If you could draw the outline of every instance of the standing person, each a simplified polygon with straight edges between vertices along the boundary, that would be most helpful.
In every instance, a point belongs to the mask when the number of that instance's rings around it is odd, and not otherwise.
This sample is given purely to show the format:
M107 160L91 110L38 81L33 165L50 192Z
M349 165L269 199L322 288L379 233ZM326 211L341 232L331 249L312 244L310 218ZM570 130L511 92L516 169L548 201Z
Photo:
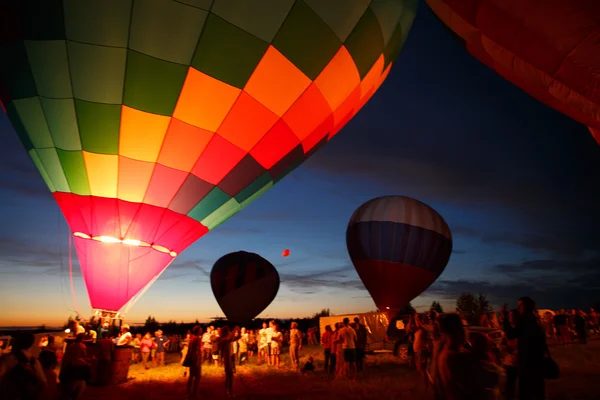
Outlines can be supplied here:
M338 352L338 348L340 348L338 337L340 326L339 328L340 323L335 323L334 325L335 331L332 332L331 343L331 350L330 367L329 365L330 370L329 372L335 376L337 369L338 357L337 359ZM343 361L339 360L340 364Z
M121 334L117 341L116 345L119 346L130 346L133 340L132 334L130 333L130 329L129 325L125 324L121 327Z
M61 383L63 398L66 400L76 400L81 397L86 388L86 382L90 377L90 366L86 360L87 352L87 348L83 342L84 334L82 333L77 335L75 341L68 345L62 361L59 377Z
M587 326L586 319L582 310L577 310L576 314L574 318L574 327L579 343L583 344L587 344Z
M266 342L268 346L267 348L268 350L268 365L273 365L274 359L272 352L272 338L274 331L275 321L271 320L267 329L266 330Z
M516 386L518 374L517 363L517 348L518 346L517 339L509 339L505 336L502 340L502 352L504 355L502 363L506 374L504 393L505 400L514 400L515 398ZM514 328L516 327L518 318L518 310L511 310L508 315L509 324Z
M183 340L180 341L182 347L181 350L181 358L180 363L185 367L186 367L184 364L189 350L189 346L192 336L193 335L189 332L188 332ZM183 376L186 377L187 371L184 367L184 372ZM200 346L200 353L202 349L202 346Z
M220 329L220 333L216 341L218 347L218 351L221 355L225 373L225 387L226 393L228 398L234 397L233 392L233 386L234 370L232 354L232 336L229 328L226 326Z
M214 326L209 326L202 336L202 356L203 362L207 361L210 366L212 359L212 344L211 337L214 330Z
M141 333L137 333L133 339L132 345L133 343L132 361L135 363L139 363L141 360L140 348L142 337Z
M110 370L112 357L113 343L109 336L108 332L104 332L101 337L97 342L98 352L97 350L96 356L98 360L97 375L97 383L101 385L109 384L110 378Z
M299 366L299 352L302 348L302 336L299 330L298 331L298 326L297 322L292 322L291 325L289 341L289 354L292 364L292 369L297 369Z
M356 363L358 372L362 372L364 368L364 359L366 355L367 337L367 333L366 326L360 323L359 317L355 317L354 321L356 328L357 337L356 346Z
M165 339L163 335L163 331L159 329L156 331L154 340L156 344L156 352L155 367L159 364L164 367L165 364L165 359L166 347L170 341Z
M535 301L530 297L522 297L518 302L519 318L514 328L508 321L508 318L504 318L504 329L508 339L517 339L518 355L517 363L518 373L518 385L519 399L536 400L544 400L545 396L545 383L543 371L544 362L547 351L546 338L544 330L538 320Z
M33 357L30 351L35 341L35 336L31 333L21 333L16 336L11 352L0 357L0 399L15 400L35 398L40 395L46 386L46 376L39 361Z
M189 375L187 383L187 397L197 397L199 394L199 385L201 378L203 358L202 328L197 324L192 330L191 334L187 335L188 343L188 351L187 351L183 362L183 366L189 368Z
M248 336L248 359L250 360L257 351L258 350L257 343L256 335L254 330L250 330Z
M280 357L283 338L282 332L279 331L279 327L275 322L272 326L273 330L271 341L271 356L272 358L271 365L275 365L278 370L280 367Z
M340 331L339 336L343 350L344 366L344 372L349 379L356 380L356 343L357 337L356 332L353 328L349 326L349 318L343 318L343 327Z
M325 325L325 332L321 336L321 341L324 353L324 370L329 372L329 367L332 350L332 339L333 333L330 325Z
M39 360L46 378L46 386L37 400L59 400L59 395L56 369L58 366L58 360L55 351L43 349L39 356Z
M240 334L240 338L238 340L239 364L241 366L243 362L248 360L249 348L249 335L246 331L246 328L242 326Z
M259 331L258 336L259 336L258 345L258 365L265 361L269 362L268 361L269 353L268 348L269 346L267 342L267 323L263 321L262 327Z
M144 336L140 343L140 350L142 358L142 362L145 368L145 369L149 369L149 361L151 353L153 348L156 344L152 339L151 335L148 331Z

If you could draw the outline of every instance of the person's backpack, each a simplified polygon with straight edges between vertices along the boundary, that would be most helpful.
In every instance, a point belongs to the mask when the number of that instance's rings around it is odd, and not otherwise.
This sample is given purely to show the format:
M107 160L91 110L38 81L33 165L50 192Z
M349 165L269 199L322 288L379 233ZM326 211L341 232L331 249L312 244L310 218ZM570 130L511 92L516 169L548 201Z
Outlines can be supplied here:
M18 363L11 369L7 373L2 380L3 383L0 389L0 394L2 394L2 398L9 399L33 400L38 398L44 387L44 383L40 378L36 372L36 360L34 357L28 358L20 351L16 351L12 353L17 359Z

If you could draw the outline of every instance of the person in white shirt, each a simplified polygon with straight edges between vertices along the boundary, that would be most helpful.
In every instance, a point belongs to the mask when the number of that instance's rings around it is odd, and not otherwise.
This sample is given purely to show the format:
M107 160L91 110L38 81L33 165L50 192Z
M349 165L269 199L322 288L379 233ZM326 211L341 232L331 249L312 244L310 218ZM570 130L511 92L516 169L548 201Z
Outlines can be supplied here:
M129 331L130 329L129 325L125 324L121 326L121 334L117 341L116 345L119 346L129 346L132 340L132 335Z
M205 360L206 361L210 364L212 359L211 355L212 351L212 347L211 336L214 329L214 327L210 326L209 326L202 336L202 362L203 364Z
M268 348L268 365L273 365L273 355L271 349L272 351L272 337L275 331L274 330L275 322L276 321L272 320L269 322L269 326L266 330L266 341Z
M357 335L355 330L349 326L349 318L344 318L343 322L344 326L339 331L338 336L342 346L344 362L344 372L350 379L355 380L357 371L356 368L356 347Z
M275 365L278 369L280 366L280 357L283 338L282 332L279 331L277 324L273 323L272 327L273 331L271 338L271 356L272 360L271 361L271 365Z
M269 346L267 342L267 323L263 321L262 328L258 333L259 337L258 342L258 365L265 361L269 362L268 361L269 355Z

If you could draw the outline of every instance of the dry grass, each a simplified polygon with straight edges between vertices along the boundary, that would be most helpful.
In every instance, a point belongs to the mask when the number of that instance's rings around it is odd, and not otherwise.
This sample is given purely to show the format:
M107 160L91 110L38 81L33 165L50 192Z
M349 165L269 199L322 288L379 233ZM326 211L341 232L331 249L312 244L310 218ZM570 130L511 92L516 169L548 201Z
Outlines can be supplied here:
M289 369L289 356L282 355L283 367L279 370L263 365L255 365L255 357L250 364L238 368L235 378L234 389L238 399L309 399L313 400L326 399L397 399L428 400L432 398L431 393L427 391L420 377L413 371L398 363L394 357L384 355L368 356L366 372L355 382L340 380L333 380L326 374L318 372L306 377ZM179 364L179 356L169 355L166 366L145 370L141 365L133 365L130 370L130 380L122 385L110 387L89 387L84 397L87 400L105 399L118 400L158 400L184 398L186 381L183 375L183 369ZM561 366L562 375L560 380L548 382L549 399L558 400L584 400L598 399L597 383L600 379L600 342L596 341L584 346L574 344L554 347L552 353ZM201 385L202 399L219 399L226 398L224 394L224 378L222 368L211 366L204 366ZM320 349L315 346L302 350L302 364L308 356L313 356L317 370L322 369L323 358Z

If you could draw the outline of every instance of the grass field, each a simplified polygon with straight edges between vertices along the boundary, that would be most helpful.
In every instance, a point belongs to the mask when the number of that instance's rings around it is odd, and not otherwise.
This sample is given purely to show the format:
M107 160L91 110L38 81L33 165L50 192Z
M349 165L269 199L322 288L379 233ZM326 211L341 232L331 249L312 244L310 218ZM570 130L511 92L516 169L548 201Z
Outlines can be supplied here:
M329 399L402 399L423 400L432 398L431 392L427 390L416 372L398 363L394 357L387 355L367 356L367 370L354 382L342 380L333 380L326 374L319 372L309 376L304 376L290 369L288 356L283 354L282 359L284 366L279 370L263 365L254 365L255 359L250 364L238 368L235 378L234 389L237 399L309 399L314 400ZM594 341L584 346L576 344L565 345L552 347L552 354L561 367L561 378L555 381L548 381L548 400L591 400L600 398L598 387L600 380L600 341ZM146 370L139 365L132 365L130 372L130 380L122 385L107 387L89 387L84 396L84 400L97 400L109 398L113 400L158 400L184 398L186 380L183 376L183 368L178 364L179 358L175 355L169 355L166 366ZM201 385L202 399L225 399L222 368L204 366ZM302 364L308 356L313 356L317 370L322 369L322 353L318 347L309 347L302 350Z

